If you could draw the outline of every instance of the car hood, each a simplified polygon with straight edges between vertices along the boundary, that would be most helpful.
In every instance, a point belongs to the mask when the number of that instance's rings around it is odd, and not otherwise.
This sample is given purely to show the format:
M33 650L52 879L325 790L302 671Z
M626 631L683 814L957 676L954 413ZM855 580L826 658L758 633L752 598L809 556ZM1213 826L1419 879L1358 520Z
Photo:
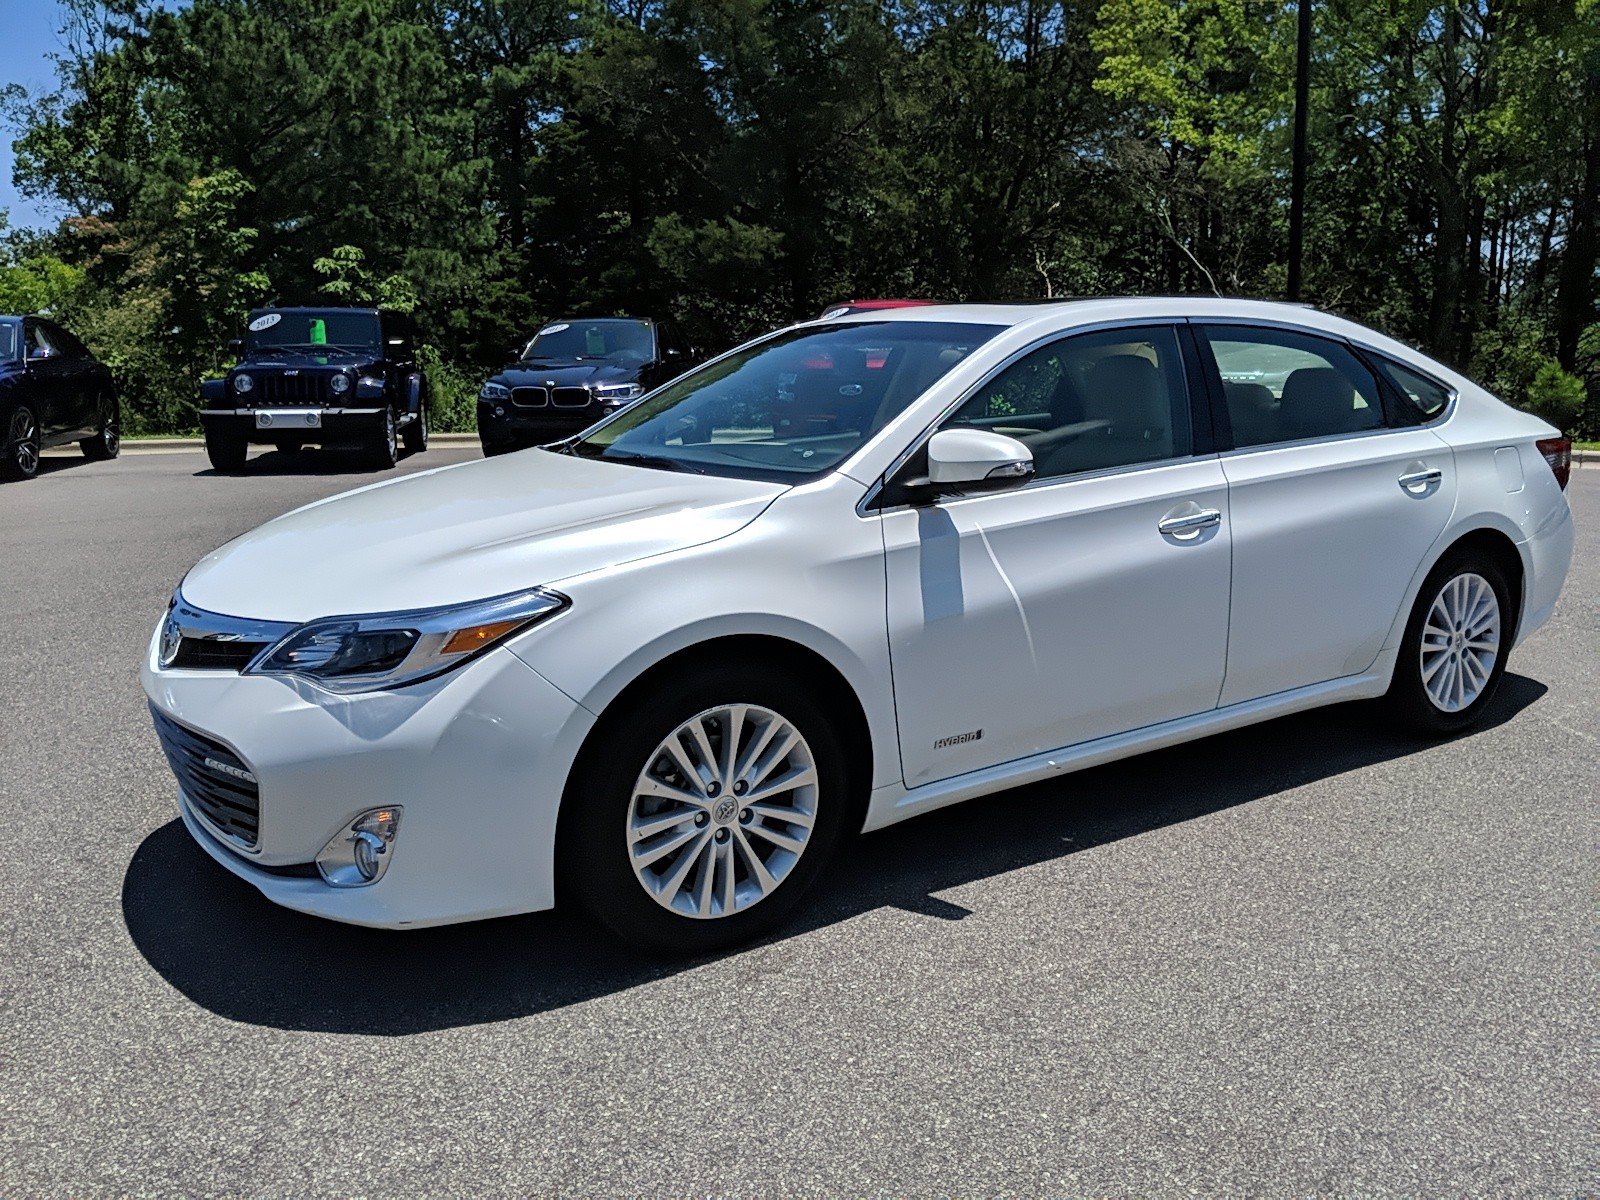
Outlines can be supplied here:
M531 386L589 386L606 383L638 381L644 363L579 362L575 363L518 363L505 368L493 379L510 387Z
M181 586L189 604L226 615L284 621L430 607L501 595L646 557L688 548L728 535L750 522L784 489L783 485L680 473L578 458L535 449L404 477L329 498L276 518L208 555L193 568Z

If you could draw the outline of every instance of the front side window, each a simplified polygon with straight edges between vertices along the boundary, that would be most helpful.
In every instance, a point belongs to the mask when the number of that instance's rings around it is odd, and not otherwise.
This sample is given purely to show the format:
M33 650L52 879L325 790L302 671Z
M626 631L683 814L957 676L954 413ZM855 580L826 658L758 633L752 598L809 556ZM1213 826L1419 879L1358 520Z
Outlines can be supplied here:
M1338 342L1293 331L1214 326L1203 329L1220 375L1235 446L1240 448L1359 432L1382 427L1385 421L1376 380L1353 352Z
M680 377L568 447L577 455L701 473L796 482L831 471L973 350L1000 331L998 326L912 321L889 321L787 331L731 354Z
M259 310L251 314L247 327L247 345L252 353L265 353L277 350L308 350L314 352L323 349L370 351L379 346L380 329L378 313L334 309L319 311L295 311Z
M1109 330L1067 337L1029 353L991 379L956 412L946 425L990 429L1016 438L1032 450L1037 478L1049 478L1167 459L1189 454L1191 445L1185 377L1176 332L1168 326Z
M65 357L75 359L87 359L92 357L80 341L70 332L55 324L51 323L44 325L45 334L51 344Z
M530 341L520 357L523 361L549 365L593 361L645 363L655 358L654 336L650 322L636 319L608 318L577 321L557 321L544 326Z
M25 323L26 352L29 359L41 359L59 356L59 350L53 344L39 322L32 321Z
M0 362L12 362L18 358L20 349L19 328L17 322L0 322Z
M1379 358L1378 364L1405 402L1409 412L1402 412L1402 416L1419 423L1430 421L1442 414L1449 404L1451 393L1444 385L1392 360Z

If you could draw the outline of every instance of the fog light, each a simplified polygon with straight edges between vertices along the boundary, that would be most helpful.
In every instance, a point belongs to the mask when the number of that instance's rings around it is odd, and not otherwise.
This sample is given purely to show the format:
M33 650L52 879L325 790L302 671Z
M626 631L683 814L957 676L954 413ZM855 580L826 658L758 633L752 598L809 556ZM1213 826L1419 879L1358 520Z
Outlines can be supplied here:
M495 417L504 417L505 413L504 407L496 406L494 410Z
M268 427L272 425L273 421L273 417L271 413L264 412L258 414L258 424L262 427Z
M381 878L391 861L402 810L399 806L370 810L360 815L331 840L317 857L317 866L324 880L331 885L339 887L367 886Z
M313 412L309 412L306 417L307 426L314 428L320 426L320 414Z

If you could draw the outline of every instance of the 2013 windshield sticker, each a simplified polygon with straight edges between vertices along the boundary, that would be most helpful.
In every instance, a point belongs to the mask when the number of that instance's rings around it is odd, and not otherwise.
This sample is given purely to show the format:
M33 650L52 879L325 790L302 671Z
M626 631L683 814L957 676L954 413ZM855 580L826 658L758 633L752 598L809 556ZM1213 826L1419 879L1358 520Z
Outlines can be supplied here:
M251 332L261 332L274 326L282 320L282 315L278 313L270 313L259 317L249 323L248 328Z
M539 335L542 336L557 333L569 328L569 324L565 323L559 323L546 326L539 331Z
M949 736L935 740L933 744L935 750L982 740L983 730L980 729Z

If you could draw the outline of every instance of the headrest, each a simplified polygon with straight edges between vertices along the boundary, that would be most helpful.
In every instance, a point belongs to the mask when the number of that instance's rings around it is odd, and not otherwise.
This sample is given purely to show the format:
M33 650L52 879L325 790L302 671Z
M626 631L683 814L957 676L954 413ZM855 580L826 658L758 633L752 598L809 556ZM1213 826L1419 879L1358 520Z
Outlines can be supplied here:
M1269 388L1261 384L1244 382L1224 381L1223 385L1227 401L1231 409L1265 412L1273 410L1277 403Z
M1109 419L1114 425L1130 431L1140 428L1165 428L1169 423L1166 394L1157 367L1147 359L1136 355L1112 355L1098 361L1089 371L1085 381L1087 419Z
M1354 386L1348 378L1332 368L1301 368L1290 373L1285 382L1281 399L1281 414L1284 433L1292 437L1347 432L1355 427Z

